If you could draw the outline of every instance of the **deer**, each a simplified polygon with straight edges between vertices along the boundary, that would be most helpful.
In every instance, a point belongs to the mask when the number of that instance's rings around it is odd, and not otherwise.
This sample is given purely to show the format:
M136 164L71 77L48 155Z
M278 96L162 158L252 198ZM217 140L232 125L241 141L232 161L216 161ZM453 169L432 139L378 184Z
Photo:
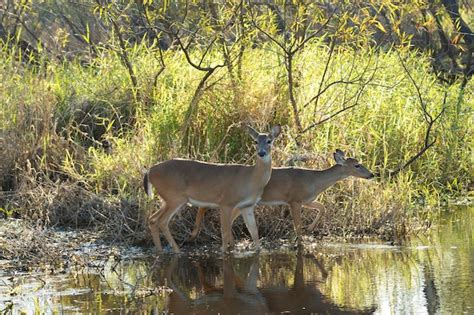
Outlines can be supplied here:
M281 129L280 125L274 125L268 133L260 133L248 125L246 129L255 142L257 155L255 165L227 164L219 164L187 159L171 159L152 166L144 175L143 184L146 193L149 197L153 197L153 187L163 202L161 208L149 216L148 223L154 244L159 251L163 251L160 238L160 230L163 234L175 253L179 254L180 250L169 229L169 223L173 217L177 213L187 204L200 207L220 209L220 225L222 237L222 251L227 251L233 247L234 242L231 217L232 209L239 209L254 241L255 248L259 250L260 246L254 211L255 204L260 200L264 188L270 178L272 170L271 164L272 162L271 151L273 143L280 133Z
M282 205L290 206L290 211L292 216L298 244L301 244L302 236L302 231L301 208L304 207L317 210L322 208L322 204L314 200L323 192L336 183L351 176L359 178L368 179L373 178L374 174L361 164L354 158L346 158L343 150L337 149L333 154L336 164L329 168L324 170L315 170L303 168L287 167L273 168L269 182L265 187L261 198L258 202L259 205L273 206ZM187 242L193 241L199 233L202 222L206 211L206 207L200 207L197 214L194 228ZM240 215L239 209L233 209L231 216L231 223ZM310 228L314 230L315 221Z

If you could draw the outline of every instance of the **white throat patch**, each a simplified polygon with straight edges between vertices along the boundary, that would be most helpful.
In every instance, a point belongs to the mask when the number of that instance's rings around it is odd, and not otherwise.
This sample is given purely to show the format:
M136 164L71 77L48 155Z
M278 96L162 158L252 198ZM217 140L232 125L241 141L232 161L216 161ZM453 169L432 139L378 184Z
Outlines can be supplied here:
M268 163L271 161L271 155L269 154L267 154L263 157L259 157L263 162Z

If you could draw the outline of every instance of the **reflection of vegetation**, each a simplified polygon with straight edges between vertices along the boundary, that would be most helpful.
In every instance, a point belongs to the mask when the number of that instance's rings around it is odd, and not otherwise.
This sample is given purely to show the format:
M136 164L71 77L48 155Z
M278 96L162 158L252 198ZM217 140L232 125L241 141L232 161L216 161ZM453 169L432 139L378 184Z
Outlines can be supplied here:
M43 276L44 283L29 277L13 279L17 282L16 296L10 298L15 304L12 310L23 309L44 311L74 308L81 311L95 312L114 309L126 309L132 312L173 311L199 312L211 309L266 310L277 313L287 310L321 311L350 313L356 310L369 313L375 309L380 313L417 313L422 312L459 314L474 308L472 258L474 254L474 243L472 222L474 211L472 207L449 214L440 227L432 230L428 240L414 240L409 247L373 246L350 244L318 247L312 252L301 255L291 252L270 253L239 258L233 257L160 257L158 261L144 260L117 263L113 261L88 270L78 270L70 274ZM0 285L0 296L6 296L12 289ZM38 292L30 292L34 287L39 287ZM162 288L173 288L172 293Z
M431 274L430 275L434 280L440 300L440 309L441 313L461 313L467 309L467 305L473 308L472 302L474 298L473 282L474 276L473 260L474 254L474 207L466 207L460 211L459 207L453 208L453 212L445 213L443 218L441 224L430 233L430 237L427 241L433 245L432 249L424 251L418 251L417 256ZM449 300L450 304L442 303Z
M405 312L417 312L413 307L427 307L434 306L436 310L442 313L463 313L474 299L472 287L472 281L474 274L472 267L472 258L474 254L473 222L474 208L471 207L454 213L450 213L447 219L430 233L430 237L423 242L413 241L413 249L394 250L358 250L347 253L331 263L328 279L321 287L323 292L340 304L361 307L369 305L388 303L384 305L390 309L399 309ZM415 246L428 244L429 248L419 249ZM415 299L419 304L414 304Z
M17 286L16 295L10 297L13 307L13 311L25 310L29 313L40 313L61 312L67 310L76 312L97 313L102 311L122 309L134 312L141 312L149 309L152 304L153 308L164 309L164 301L159 288L150 276L151 263L147 261L140 262L123 262L119 264L109 260L106 264L101 263L95 268L81 268L68 274L16 277L11 279ZM8 296L8 292L3 291L3 287L0 287L0 295ZM0 301L0 311L3 301L3 297Z
M350 251L339 257L333 262L329 272L328 279L321 287L322 291L333 299L337 304L348 305L354 307L366 307L372 305L380 305L384 307L391 307L388 309L402 309L407 308L408 312L414 290L419 289L421 283L416 282L419 277L418 270L419 266L412 259L407 253L394 250L374 250L356 250ZM380 299L386 299L383 304ZM406 302L406 306L401 304Z

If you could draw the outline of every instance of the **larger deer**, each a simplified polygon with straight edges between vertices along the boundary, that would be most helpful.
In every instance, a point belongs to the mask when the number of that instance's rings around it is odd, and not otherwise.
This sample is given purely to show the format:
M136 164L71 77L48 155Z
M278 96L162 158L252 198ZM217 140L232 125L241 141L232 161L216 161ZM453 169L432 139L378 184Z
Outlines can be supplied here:
M309 169L288 167L284 168L273 168L270 180L265 188L261 198L258 204L274 206L277 205L288 205L290 208L298 241L300 244L302 232L301 206L318 210L321 206L320 203L314 201L318 196L322 192L339 181L351 176L368 179L375 176L354 158L346 158L343 151L337 149L333 155L337 164L325 170L313 170ZM206 209L205 207L201 207L198 211L196 218L195 226L188 241L194 240L198 235ZM232 222L240 215L239 209L233 209L231 218Z
M169 223L173 216L186 204L202 207L220 209L220 217L222 240L222 250L224 251L233 246L234 241L231 230L232 226L231 215L233 209L237 209L242 215L257 249L259 248L258 233L253 210L256 203L261 197L264 188L270 179L271 171L271 150L274 139L279 135L281 129L279 125L272 127L271 133L260 133L248 126L248 133L256 142L257 159L256 164L252 166L232 164L218 164L182 159L173 159L155 165L144 175L144 187L147 194L152 197L152 186L163 200L162 208L150 215L148 222L155 246L161 251L160 230L161 230L175 253L179 253L179 248L169 229Z

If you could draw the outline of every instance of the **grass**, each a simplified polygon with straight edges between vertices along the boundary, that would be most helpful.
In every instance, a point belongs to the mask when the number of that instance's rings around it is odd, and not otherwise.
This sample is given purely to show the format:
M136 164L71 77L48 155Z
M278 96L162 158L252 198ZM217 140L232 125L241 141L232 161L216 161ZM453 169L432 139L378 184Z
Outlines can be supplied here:
M310 160L296 165L320 169L332 165L332 152L338 147L359 160L367 167L383 176L376 181L347 180L328 190L320 199L325 208L314 235L347 237L374 235L389 240L399 240L430 218L443 199L467 193L472 179L472 115L473 93L472 81L461 91L459 85L443 86L430 71L428 57L418 52L400 52L431 114L435 115L443 108L443 94L447 93L446 111L432 131L437 143L396 178L388 178L387 174L401 165L422 148L426 128L415 87L406 75L396 51L337 49L328 64L324 81L320 84L329 54L328 48L312 44L295 58L295 92L302 124L308 126L348 106L355 106L298 136L293 123L283 60L274 52L275 47L267 46L245 51L241 79L233 87L225 67L212 75L189 125L189 137L183 138L184 117L197 85L203 74L189 66L181 53L169 49L164 56L166 67L154 87L154 75L159 67L157 59L146 46L136 46L130 56L138 78L141 100L133 93L127 72L117 55L104 49L85 66L79 59L63 63L52 61L34 69L15 59L9 49L3 48L0 54L0 101L2 128L1 146L5 150L0 164L2 192L0 205L5 215L22 217L40 226L73 226L97 229L107 238L135 243L150 242L145 219L157 206L157 201L148 201L141 187L143 171L154 163L175 157L186 157L216 162L253 163L252 143L239 124L249 123L258 129L264 129L271 124L280 123L285 127L273 153L274 165L282 165L295 156L311 156ZM257 217L260 233L269 240L292 235L291 219L281 215L282 208L258 208ZM177 240L183 240L193 227L194 211L187 209L172 222ZM217 212L210 210L202 242L219 238ZM304 210L305 223L310 224L319 213ZM330 85L317 101L303 107L312 97ZM235 233L245 233L242 222L238 221ZM330 84L337 80L354 81L347 84ZM112 146L104 148L104 140Z

